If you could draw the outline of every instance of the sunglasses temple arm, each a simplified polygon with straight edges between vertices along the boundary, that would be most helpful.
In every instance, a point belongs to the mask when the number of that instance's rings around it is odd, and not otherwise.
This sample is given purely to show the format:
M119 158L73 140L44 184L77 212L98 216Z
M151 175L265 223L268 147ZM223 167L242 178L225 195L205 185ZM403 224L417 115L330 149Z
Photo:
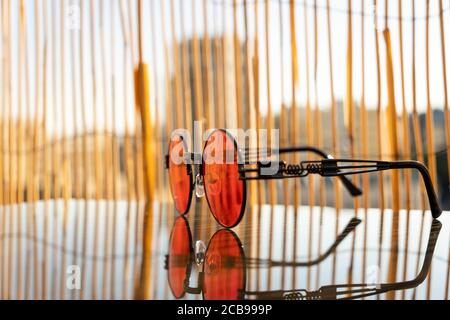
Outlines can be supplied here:
M333 156L318 148L310 146L300 146L296 147L289 147L281 148L278 150L280 154L284 153L303 152L310 152L318 155L325 159L333 159ZM339 176L339 178L345 187L350 193L353 196L358 196L362 194L362 190L352 183L347 177L343 176Z
M428 273L430 268L435 247L442 225L438 220L434 219L431 228L424 261L420 273L416 278L409 281L395 283L377 284L358 284L336 285L324 286L316 291L297 290L285 291L281 290L275 291L249 291L245 293L258 299L277 299L300 300L340 300L357 299L380 294L394 290L401 290L414 288L421 284L425 279ZM349 224L346 229L349 229Z
M271 291L243 291L244 295L249 296L250 296L255 299L260 300L283 300L286 294L287 294L292 291L278 290L275 290Z
M425 186L429 202L431 213L432 211L433 218L437 218L441 215L442 211L440 207L430 175L428 170L425 165L419 162L415 161L396 161L394 162L389 162L390 166L390 169L415 169L419 171L423 179Z
M270 266L284 266L301 267L305 267L315 265L325 260L330 254L336 250L336 249L345 238L361 223L361 220L356 218L352 218L343 231L339 235L329 249L322 254L316 259L310 261L302 262L290 262L272 261L268 261Z
M436 220L434 220L427 248L424 262L421 270L419 274L416 278L409 281L395 283L377 284L362 284L338 285L322 286L319 290L310 292L302 290L288 293L284 295L284 299L295 300L353 300L380 294L395 290L403 290L415 288L424 281L429 271L438 234L442 225ZM436 229L435 222L437 222L438 231Z
M415 288L425 280L429 272L437 240L442 227L442 225L438 220L434 219L432 223L424 259L421 269L417 277L412 280L394 283L376 284L364 284L342 285L337 285L325 286L319 289L318 291L321 296L321 299L339 299L339 296L346 295L346 297L340 299L342 300L351 299L357 299L396 290L403 290ZM341 288L347 288L354 287L354 289L352 289L341 291L337 290ZM352 294L352 297L347 295Z
M368 161L374 163L366 167L363 165L346 165L340 166L336 164L339 162L354 163L367 163L367 160L339 159L331 159L329 160L322 160L322 171L320 174L323 176L333 176L350 175L370 172L397 169L414 169L419 171L424 182L429 202L430 208L433 218L437 218L441 215L442 211L439 205L438 200L433 185L429 172L425 165L420 162L411 160L401 161ZM347 169L350 169L349 171L342 171ZM367 171L363 169L367 167ZM358 169L352 171L352 169Z

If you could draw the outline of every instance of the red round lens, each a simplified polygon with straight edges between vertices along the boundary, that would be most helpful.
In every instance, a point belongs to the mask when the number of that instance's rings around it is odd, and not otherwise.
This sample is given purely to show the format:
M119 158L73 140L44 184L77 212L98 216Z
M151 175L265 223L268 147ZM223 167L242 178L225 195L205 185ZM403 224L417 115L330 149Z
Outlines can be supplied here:
M191 265L192 251L192 240L188 224L185 218L181 217L178 217L174 224L170 238L168 260L168 279L169 285L173 294L177 299L182 297L185 293L184 286L184 282Z
M187 148L183 138L179 136L174 136L169 143L169 183L176 209L179 213L183 214L187 213L191 199L192 175L188 174L187 166L184 159L185 153L187 153Z
M241 243L235 234L229 230L222 229L213 235L205 254L204 276L203 295L204 299L209 300L236 300L242 298L245 288L245 266L244 255Z
M209 137L205 145L203 156L204 180L205 192L209 205L211 211L218 222L225 227L234 227L240 220L243 213L243 205L245 201L245 188L244 181L239 179L238 151L234 139L226 132L222 130L215 130Z

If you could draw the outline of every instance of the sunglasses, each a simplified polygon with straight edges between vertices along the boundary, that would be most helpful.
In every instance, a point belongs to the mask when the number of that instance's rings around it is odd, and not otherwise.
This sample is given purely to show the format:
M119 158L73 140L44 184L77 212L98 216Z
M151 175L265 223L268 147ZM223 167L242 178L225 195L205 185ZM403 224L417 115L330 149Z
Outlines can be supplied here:
M192 243L192 237L188 222L184 217L178 217L174 223L170 237L169 244L169 252L165 258L165 269L169 272L167 273L169 286L173 294L176 299L182 298L186 293L194 294L198 294L202 293L203 299L210 300L233 300L240 299L240 294L243 290L246 282L244 253L241 242L233 231L226 229L222 229L216 232L211 238L205 252L201 250L195 254ZM199 274L198 285L196 288L190 287L189 282L194 261L198 264L202 266L202 270Z
M205 195L210 209L216 221L223 227L231 228L239 224L245 211L247 190L246 185L246 180L255 180L255 177L247 177L245 173L254 172L254 168L245 168L252 163L251 159L257 151L248 149L244 151L238 148L237 140L227 131L223 129L216 129L207 137L202 154L197 154L189 152L186 140L180 135L176 134L172 135L165 161L165 166L168 171L170 188L176 210L181 214L188 214L194 189L197 197ZM275 150L280 154L285 154L299 152L307 152L315 154L325 159L332 159L333 157L320 149L309 146L282 148ZM279 167L273 175L260 176L256 178L262 180L290 178L298 177L293 173L298 171L297 166L285 166L288 175L280 175ZM346 177L342 175L338 177L352 196L357 196L362 194L361 190L357 187ZM277 166L286 162L257 162L260 167L261 171L270 170L272 165ZM273 149L268 151L273 154Z
M308 152L313 153L323 158L322 160L304 161L294 164L287 164L284 160L270 161L251 161L250 157L256 151L239 149L235 138L227 131L223 129L216 129L210 134L205 143L203 153L199 154L190 153L185 140L181 135L173 135L169 144L169 151L165 158L165 164L169 174L169 183L176 210L181 214L186 214L189 210L194 189L198 198L205 195L211 212L218 223L224 227L231 228L237 225L243 217L246 203L246 180L267 180L305 177L312 174L317 174L323 177L338 177L352 196L357 196L362 194L361 190L352 183L346 176L387 170L412 169L418 170L424 182L433 218L438 218L442 212L428 170L425 165L417 161L410 160L402 161L392 161L337 159L317 148L308 146L281 148L277 150L279 155L297 152ZM194 169L192 162L197 163Z
M268 259L246 258L241 241L235 233L228 229L221 229L212 236L206 249L197 245L194 253L192 237L188 222L182 215L175 220L170 236L168 253L165 257L165 268L168 272L168 283L174 297L178 299L183 297L185 293L194 294L202 294L205 300L229 300L244 299L248 293L245 289L246 283L246 273L247 269L270 267L309 267L320 263L332 254L347 236L362 222L358 218L352 218L330 247L315 259L307 261L279 261ZM194 263L199 266L198 278L196 287L190 287L190 279ZM254 291L249 293L253 295Z

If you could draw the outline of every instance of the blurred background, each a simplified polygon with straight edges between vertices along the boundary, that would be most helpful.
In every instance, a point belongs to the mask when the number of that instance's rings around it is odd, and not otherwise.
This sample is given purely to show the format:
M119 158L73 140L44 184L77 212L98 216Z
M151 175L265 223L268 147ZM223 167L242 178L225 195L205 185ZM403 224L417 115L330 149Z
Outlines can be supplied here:
M0 296L5 299L49 298L170 298L165 280L160 276L173 221L178 214L174 211L164 161L171 132L180 127L193 132L195 120L204 128L280 129L280 146L314 145L337 157L392 160L413 159L427 164L443 210L450 210L449 167L450 122L447 74L449 53L450 2L441 0L386 1L382 0L142 0L2 0L0 7L0 169ZM404 171L355 176L352 181L363 190L363 195L353 199L336 180L313 177L297 180L250 183L245 220L237 230L251 256L271 255L279 243L284 259L315 255L316 251L299 240L307 230L306 242L315 244L325 234L335 235L344 225L342 216L375 217L369 225L366 218L361 237L353 237L348 249L353 252L361 240L361 257L351 255L349 265L337 271L347 283L365 275L367 240L376 247L375 253L387 249L386 258L373 263L383 269L383 279L391 281L414 274L416 257L408 264L408 249L419 257L426 242L428 202L417 172ZM449 287L449 232L442 232L440 242L441 271L428 283L423 298L448 298ZM195 200L188 215L197 237L207 241L217 227L204 200ZM309 281L295 275L295 270L288 275L265 273L248 279L250 288L256 278L272 287L312 285ZM80 266L82 290L71 290L66 286L67 266ZM353 275L353 259L360 270ZM308 158L298 154L292 161ZM374 232L373 238L366 235L369 229Z

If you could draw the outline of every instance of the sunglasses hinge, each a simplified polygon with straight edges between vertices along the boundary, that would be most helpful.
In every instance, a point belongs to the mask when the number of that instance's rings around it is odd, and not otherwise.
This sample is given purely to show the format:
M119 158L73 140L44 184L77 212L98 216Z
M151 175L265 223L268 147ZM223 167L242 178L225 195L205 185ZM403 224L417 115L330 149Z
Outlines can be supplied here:
M323 159L325 160L321 160L321 170L324 176L325 175L334 175L338 173L339 172L338 165L338 161L337 161L334 159Z
M258 177L264 177L279 178L283 177L286 170L286 162L284 161L272 161L264 162L258 161L257 166L258 164Z
M165 169L169 169L169 154L166 154L164 158L165 160Z

